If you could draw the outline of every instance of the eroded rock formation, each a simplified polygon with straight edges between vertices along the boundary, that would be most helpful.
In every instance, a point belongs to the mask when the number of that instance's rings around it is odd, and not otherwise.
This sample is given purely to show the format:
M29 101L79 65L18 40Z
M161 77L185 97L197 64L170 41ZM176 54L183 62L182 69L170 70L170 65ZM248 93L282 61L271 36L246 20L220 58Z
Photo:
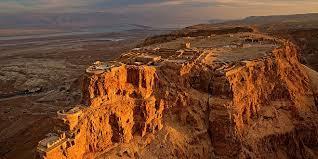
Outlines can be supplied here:
M64 112L71 115L77 119L61 117L64 123L55 132L62 135L51 136L40 142L38 149L40 158L109 158L124 157L147 158L163 158L167 156L172 158L317 158L317 98L316 72L307 68L299 63L297 47L292 43L257 33L236 33L231 34L189 38L180 38L171 42L160 44L161 48L154 44L143 48L133 50L124 54L115 62L103 63L99 62L87 69L83 79L82 107ZM185 41L190 41L191 47L183 50L178 48ZM264 39L249 41L245 39Z

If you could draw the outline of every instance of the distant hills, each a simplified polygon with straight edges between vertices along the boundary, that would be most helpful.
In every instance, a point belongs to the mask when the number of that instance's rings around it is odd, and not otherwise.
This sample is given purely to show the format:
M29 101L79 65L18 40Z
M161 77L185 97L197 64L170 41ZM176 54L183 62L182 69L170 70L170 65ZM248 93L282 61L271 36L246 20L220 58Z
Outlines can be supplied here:
M153 18L149 19L142 17L139 15L128 15L115 14L104 12L93 12L91 13L32 13L0 14L0 36L32 35L37 34L47 34L69 32L86 32L95 31L104 32L128 30L139 30L156 29L152 26L166 27L164 26L175 26L182 27L183 19L172 19L168 17L164 19ZM230 20L214 19L207 22L214 25L224 24L229 25L266 25L266 28L279 28L288 26L292 28L309 28L318 27L318 13L314 13L310 14L285 15L269 16L253 16L238 20ZM148 27L147 23L154 24Z
M213 19L208 21L210 24L214 24L223 23L229 20L217 19Z
M266 29L267 31L272 30L279 30L283 29L286 30L287 28L292 29L305 29L318 28L318 13L311 13L307 14L303 14L287 15L283 15L263 16L252 16L239 20L234 20L217 23L220 25L253 25L257 26L261 29Z
M265 16L252 16L245 18L241 20L236 21L232 21L232 22L236 22L248 24L260 24L279 23L295 23L306 22L310 21L310 22L314 21L318 21L318 13L312 13L308 14L303 14L287 15L283 15Z
M175 27L169 27L165 26L166 23L161 23L166 19L156 19L154 18L151 20L156 22L153 26L149 26L145 25L148 19L144 19L136 15L128 15L114 14L105 12L101 12L81 13L77 12L75 13L28 13L24 14L20 13L11 14L7 13L0 13L0 37L16 36L25 35L40 35L75 32L92 32L96 33L105 32L117 32L129 30L148 30L175 29ZM169 23L172 19L167 18L167 23ZM160 26L158 27L152 27L154 26Z
M106 13L64 13L63 14L57 13L34 13L20 14L22 13L16 14L0 14L0 28L58 28L79 28L98 27L102 27L109 26L118 25L125 22L127 25L127 19L125 16L116 14Z
M235 24L241 24L252 25L257 24L261 25L273 23L301 23L310 21L310 22L314 21L318 21L318 13L310 13L306 14L302 14L286 15L281 15L261 16L250 16L243 19L231 20L213 19L209 20L209 23L212 24L221 24L223 23L228 24L230 23Z
M303 14L285 15L281 15L261 16L250 16L243 19L233 20L224 20L214 19L209 21L209 24L222 25L250 25L265 26L269 27L270 25L274 25L278 26L282 25L286 26L287 25L291 27L308 28L314 28L318 27L318 13L309 13L307 14Z

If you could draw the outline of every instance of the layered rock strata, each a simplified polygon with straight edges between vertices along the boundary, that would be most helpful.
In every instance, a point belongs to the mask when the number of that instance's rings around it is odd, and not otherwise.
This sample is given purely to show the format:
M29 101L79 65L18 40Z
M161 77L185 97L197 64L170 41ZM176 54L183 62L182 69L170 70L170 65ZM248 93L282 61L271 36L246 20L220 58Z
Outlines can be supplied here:
M61 127L57 129L56 134L66 134L56 138L51 136L39 143L38 158L109 158L124 157L147 158L163 158L167 156L174 158L303 158L317 158L317 102L315 103L317 89L315 82L317 75L299 63L297 47L293 43L256 33L233 33L233 34L210 36L191 39L191 48L175 49L185 42L183 38L164 44L160 44L160 49L156 44L124 53L116 62L103 63L99 62L87 69L87 73L83 77L82 105L80 109L65 111L73 117L63 117ZM44 141L50 141L48 145L43 145Z

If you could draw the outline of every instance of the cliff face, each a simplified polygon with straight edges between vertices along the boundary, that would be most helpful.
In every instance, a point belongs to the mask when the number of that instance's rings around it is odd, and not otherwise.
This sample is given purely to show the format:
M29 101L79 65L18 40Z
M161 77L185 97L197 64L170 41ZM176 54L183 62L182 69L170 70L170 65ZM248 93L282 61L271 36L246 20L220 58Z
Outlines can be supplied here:
M226 45L220 48L188 49L184 50L148 48L123 54L118 60L122 63L99 63L89 68L83 78L83 96L82 103L86 106L80 107L80 111L71 110L65 113L74 115L78 120L63 118L64 123L58 132L66 135L54 143L38 147L39 157L44 158L112 158L122 157L151 158L155 157L162 158L169 156L173 158L209 158L213 157L228 158L317 158L316 150L318 142L317 125L318 120L316 116L317 99L315 79L317 75L313 73L307 74L309 69L299 63L297 47L291 43L275 39L264 41L258 43L250 42L246 45L243 37L269 39L263 35L245 33L225 36L236 41L243 39L240 45ZM209 37L208 40L217 41ZM224 34L219 37L225 38ZM201 43L206 43L201 39Z
M142 67L122 65L118 67L112 68L105 72L100 74L95 74L87 73L83 79L83 103L89 105L89 108L84 108L83 112L76 127L68 130L71 135L70 137L73 143L63 148L53 154L60 153L61 158L81 158L84 156L95 156L99 152L109 149L119 143L128 143L134 136L143 136L149 133L154 133L162 128L163 101L159 99L154 91L157 89L158 81L155 68L146 66L140 66ZM56 155L51 156L47 155L48 158L56 158Z
M84 79L83 96L84 94L83 103L90 103L91 107L99 109L100 108L106 107L106 112L98 112L99 115L104 116L107 114L110 116L106 115L106 119L99 118L102 122L107 120L114 135L110 135L112 143L123 142L129 142L134 134L138 134L144 136L147 132L151 133L162 128L161 117L162 119L163 103L154 90L158 90L158 80L156 76L156 68L145 66L136 67L138 66L127 66L123 65L117 68L112 68L109 72L97 75L86 75ZM100 126L94 125L98 128Z
M243 127L244 123L250 123L250 119L259 114L258 112L265 106L271 104L271 102L282 100L291 102L291 106L294 111L298 113L309 112L316 109L314 105L313 95L311 90L308 76L302 65L298 61L296 47L290 43L286 43L281 48L273 50L273 54L260 60L250 61L246 62L243 67L239 67L228 72L226 75L230 82L233 93L233 106L234 112L236 112L235 121L239 129L238 131L244 130Z
M239 154L240 158L315 158L315 155L310 148L317 144L317 121L314 115L317 111L314 98L315 98L310 85L310 80L303 66L298 61L298 53L296 47L290 43L285 43L282 47L274 50L272 55L259 60L245 62L243 66L238 67L227 72L226 75L231 85L231 89L233 92L233 101L222 111L230 113L220 117L211 110L210 119L210 127L215 133L221 126L224 130L214 138L217 145L220 141L232 150L231 145L236 145L233 156L229 156L227 152L219 155L233 157ZM229 134L229 138L219 141L222 134ZM221 152L226 147L221 147L215 152Z
M129 98L146 99L153 95L154 89L156 89L156 85L158 82L156 75L156 70L154 67L144 66L130 66L122 65L118 67L112 68L108 72L100 74L85 74L83 82L83 103L90 105L99 106L108 102L115 102L124 98Z

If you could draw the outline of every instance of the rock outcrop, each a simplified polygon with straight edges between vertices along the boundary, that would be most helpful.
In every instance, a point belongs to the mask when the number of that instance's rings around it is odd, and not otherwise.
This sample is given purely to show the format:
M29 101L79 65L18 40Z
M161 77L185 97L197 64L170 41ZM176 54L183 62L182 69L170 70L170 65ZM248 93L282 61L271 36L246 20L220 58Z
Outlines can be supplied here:
M271 102L279 100L290 101L293 108L297 113L308 112L315 110L313 96L309 81L308 75L298 60L296 47L290 43L285 43L281 48L273 50L273 54L270 56L260 60L250 61L247 62L242 66L227 72L226 75L229 80L233 94L233 101L234 111L237 112L236 121L238 128L243 128L244 123L249 123L251 118L258 115L258 113L264 105L271 105Z
M82 94L82 106L65 112L73 116L62 117L63 121L58 128L54 137L50 136L39 143L38 152L39 158L113 158L124 157L147 158L163 158L167 156L172 158L317 158L318 131L317 126L317 91L316 84L317 74L299 63L297 47L292 43L257 33L235 33L231 34L194 38L193 41L201 40L199 44L196 43L189 48L182 49L168 48L173 45L179 47L185 40L181 38L171 42L160 44L164 49L155 45L133 50L124 54L115 62L103 63L99 62L87 69L83 77ZM266 39L266 41L258 40L247 41L246 39Z
M90 153L97 153L110 148L116 144L121 143L127 143L132 139L134 135L144 136L148 133L152 133L162 128L163 101L159 99L154 91L158 89L158 80L156 76L156 69L148 66L132 66L121 64L115 66L109 67L102 73L92 71L85 74L83 78L83 103L90 107L81 107L82 115L77 118L76 127L71 122L65 122L69 127L65 130L68 138L66 147L60 147L58 144L56 148L58 152L53 152L62 158L81 158L85 155L95 155ZM51 156L46 153L47 158L55 158L56 155Z

